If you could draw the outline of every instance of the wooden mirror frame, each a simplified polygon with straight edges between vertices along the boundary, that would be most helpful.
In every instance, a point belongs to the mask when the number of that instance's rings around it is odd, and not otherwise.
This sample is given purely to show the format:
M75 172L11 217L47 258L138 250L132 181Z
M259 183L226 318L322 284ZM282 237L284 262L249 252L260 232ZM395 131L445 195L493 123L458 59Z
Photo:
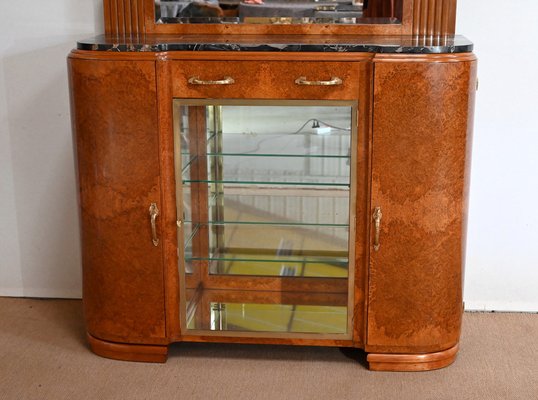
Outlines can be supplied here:
M402 14L401 23L391 24L363 24L352 25L324 24L286 25L252 24L156 24L155 19L155 11L154 0L103 0L104 6L105 33L109 35L172 34L262 34L266 35L287 34L370 35L412 35L422 37L437 37L451 35L455 33L456 6L457 0L392 0L395 7L402 5ZM370 0L370 10L382 9L382 0Z

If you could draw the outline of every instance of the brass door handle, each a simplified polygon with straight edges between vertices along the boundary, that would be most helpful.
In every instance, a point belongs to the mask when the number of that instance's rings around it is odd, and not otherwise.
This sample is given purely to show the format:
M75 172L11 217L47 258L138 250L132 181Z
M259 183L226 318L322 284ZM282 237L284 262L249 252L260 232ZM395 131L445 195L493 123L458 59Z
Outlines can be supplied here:
M151 203L150 207L149 208L150 219L152 232L152 241L154 246L158 246L159 242L159 238L157 237L156 220L156 219L159 214L159 210L156 203Z
M310 81L306 79L307 78L303 76L301 77L300 77L295 80L295 84L299 85L314 86L333 86L340 85L343 83L342 79L341 79L337 77L331 77L331 79L327 81Z
M230 85L235 83L235 81L232 77L226 76L228 77L225 77L221 80L202 80L197 77L192 77L188 79L188 83L190 84L197 85Z
M374 251L378 251L380 247L380 230L382 215L381 208L379 207L375 207L373 215L373 217L375 225L375 232L374 243L373 248L374 246Z

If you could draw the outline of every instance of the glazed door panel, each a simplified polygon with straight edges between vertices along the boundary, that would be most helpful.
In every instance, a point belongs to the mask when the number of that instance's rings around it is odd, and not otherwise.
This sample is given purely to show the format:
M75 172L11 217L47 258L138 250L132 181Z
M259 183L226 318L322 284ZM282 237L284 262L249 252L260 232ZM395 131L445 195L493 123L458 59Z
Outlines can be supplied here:
M200 100L178 99L174 103L176 127L176 182L179 189L177 212L181 219L179 231L181 259L183 332L202 335L252 335L283 338L352 339L352 309L354 274L354 219L355 189L353 167L356 163L357 101L221 100Z
M130 343L159 343L165 340L165 328L162 243L153 243L154 235L160 239L160 216L156 217L155 232L151 231L150 204L161 206L155 65L154 61L106 61L69 59L73 125L77 147L82 232L84 309L88 332L99 339Z
M386 352L424 352L444 350L458 343L462 311L462 277L464 257L470 143L475 85L476 62L427 62L408 56L406 61L380 60L375 65L371 222L371 231L367 351ZM377 207L382 215L379 226L379 249L375 249L376 229L373 217Z

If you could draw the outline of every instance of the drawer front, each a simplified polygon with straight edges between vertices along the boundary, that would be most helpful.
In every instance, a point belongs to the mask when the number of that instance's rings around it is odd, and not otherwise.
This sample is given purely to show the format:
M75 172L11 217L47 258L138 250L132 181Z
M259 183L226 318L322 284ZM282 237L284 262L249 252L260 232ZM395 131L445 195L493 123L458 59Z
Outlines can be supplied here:
M243 98L262 99L329 99L348 100L357 99L359 95L359 72L360 62L323 62L275 61L173 61L172 68L173 96L177 98L220 98L239 99ZM303 84L297 84L296 80L302 78Z

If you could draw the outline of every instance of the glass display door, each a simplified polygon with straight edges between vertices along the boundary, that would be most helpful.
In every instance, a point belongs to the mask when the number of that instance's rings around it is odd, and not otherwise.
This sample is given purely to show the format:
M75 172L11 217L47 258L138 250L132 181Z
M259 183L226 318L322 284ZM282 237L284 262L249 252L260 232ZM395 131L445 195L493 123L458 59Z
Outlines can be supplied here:
M175 150L178 224L181 315L182 333L232 336L305 337L351 338L351 326L354 270L354 217L357 109L357 102L339 101L174 100Z

